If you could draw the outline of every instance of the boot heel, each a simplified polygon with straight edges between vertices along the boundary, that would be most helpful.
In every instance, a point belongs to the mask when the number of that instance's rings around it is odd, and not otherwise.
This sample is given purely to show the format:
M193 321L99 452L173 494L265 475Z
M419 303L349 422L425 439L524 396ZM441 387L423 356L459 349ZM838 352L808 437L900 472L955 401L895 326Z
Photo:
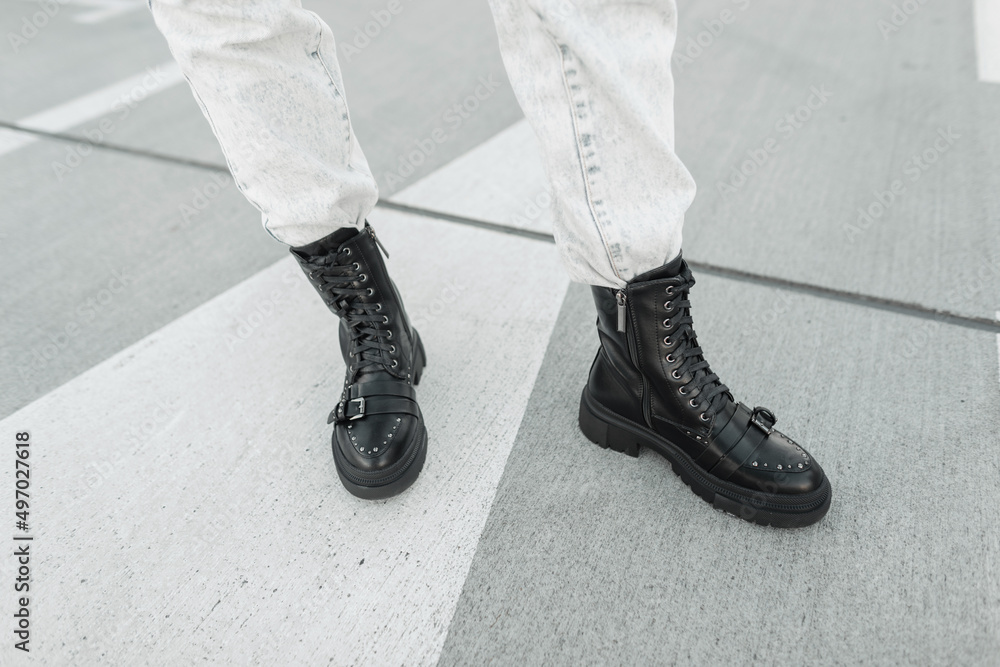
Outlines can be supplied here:
M426 354L421 340L418 334L414 330L415 344L413 371L413 384L418 385L422 376L426 363Z
M585 393L581 398L579 417L579 426L584 435L593 442L603 448L623 453L632 457L639 457L640 446L632 435L602 420L590 410L586 403Z

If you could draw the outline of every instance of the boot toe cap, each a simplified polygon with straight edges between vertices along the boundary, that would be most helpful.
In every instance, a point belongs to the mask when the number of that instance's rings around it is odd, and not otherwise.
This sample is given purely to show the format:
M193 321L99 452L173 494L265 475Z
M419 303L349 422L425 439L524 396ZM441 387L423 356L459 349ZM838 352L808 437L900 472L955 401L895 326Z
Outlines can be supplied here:
M412 448L418 444L419 438L420 424L417 418L411 415L373 415L360 420L338 425L333 434L333 444L344 461L357 470L366 473L376 473L389 470L406 459Z
M824 472L820 466L809 453L794 441L778 431L773 431L756 453L740 467L731 480L741 485L774 494L808 494L816 491L822 487L826 479Z

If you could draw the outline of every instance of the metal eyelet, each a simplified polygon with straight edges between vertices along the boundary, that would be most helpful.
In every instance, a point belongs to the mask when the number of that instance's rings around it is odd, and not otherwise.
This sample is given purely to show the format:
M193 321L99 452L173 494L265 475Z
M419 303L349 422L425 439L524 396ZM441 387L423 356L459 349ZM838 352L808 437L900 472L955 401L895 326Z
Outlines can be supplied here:
M673 295L674 291L674 287L672 286L668 286L665 291L665 293L669 296Z
M390 348L390 353L395 353L396 349L394 345L391 345Z
M710 421L710 419L707 414L708 413L702 413L699 417L701 421L706 422Z
M391 366L393 368L397 367L398 366L398 362L397 360L393 360Z
M664 345L669 346L667 347L674 345L670 336L666 336L663 340Z
M340 250L345 253L347 256L351 255L351 248L347 247L343 248Z
M695 399L691 399L690 401L689 399L689 404L692 408L696 408L698 407L698 403Z
M388 330L387 333L387 338L391 339L393 335L392 330Z
M368 278L367 274L361 274L359 278L359 281L363 283L366 282L367 282Z
M679 394L683 395L687 395L688 393L685 386L682 386L678 388L678 390Z
M667 328L670 328L671 326L671 322L669 318L663 320L663 326Z
M671 377L674 379L678 380L682 377L677 369L676 369L671 372Z
M668 354L667 356L666 354L665 360L669 363L674 363L676 360L673 356L672 354Z
M367 292L369 296L373 296L374 294L374 290L373 288L369 288L368 287Z
M354 262L352 266L354 270L358 270L360 269L360 265L358 262Z
M377 303L375 308L376 312L378 312L382 310L382 305L381 303Z
M387 316L383 316L383 322L384 324L388 324L389 322L389 320Z
M669 300L664 302L664 307L668 313L669 312L673 310L673 309L671 300Z

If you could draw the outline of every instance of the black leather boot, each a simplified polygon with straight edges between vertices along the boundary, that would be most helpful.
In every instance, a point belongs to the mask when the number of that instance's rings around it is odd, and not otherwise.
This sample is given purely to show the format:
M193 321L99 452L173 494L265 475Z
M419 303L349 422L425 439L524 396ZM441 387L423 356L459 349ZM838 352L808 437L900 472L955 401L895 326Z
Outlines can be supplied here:
M727 387L711 371L696 338L690 313L689 291L695 281L687 264L679 257L668 264L635 278L622 290L593 286L601 344L581 399L579 422L584 435L599 445L637 457L642 445L657 451L670 461L674 470L700 497L717 507L752 522L779 527L802 527L820 520L828 511L832 495L831 486L817 462L798 444L773 428L776 418L767 408L750 408L734 400Z
M340 317L340 345L347 368L343 393L339 402L329 416L328 423L334 423L332 446L336 469L343 484L353 495L368 499L386 498L400 493L413 483L424 465L427 446L427 435L413 386L418 384L425 365L425 353L417 332L410 324L395 285L390 279L379 251L381 247L372 228L366 223L365 230L343 229L315 243L290 250L329 308Z

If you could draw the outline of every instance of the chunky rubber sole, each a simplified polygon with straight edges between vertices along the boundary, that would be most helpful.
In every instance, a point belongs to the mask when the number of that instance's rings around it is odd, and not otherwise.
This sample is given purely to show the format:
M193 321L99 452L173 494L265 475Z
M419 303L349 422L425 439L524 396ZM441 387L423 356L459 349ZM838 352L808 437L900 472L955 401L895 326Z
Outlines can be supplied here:
M380 472L389 472L378 476L366 475L342 459L337 447L333 447L335 466L339 477L344 487L354 496L365 499L373 500L390 498L403 492L415 482L425 463L427 448L427 430L422 428L421 433L410 454L401 461L399 467Z
M580 402L579 425L586 438L602 447L637 457L642 447L646 447L664 456L670 463L675 473L699 496L714 507L752 523L783 528L805 527L819 521L828 511L832 498L832 488L827 478L817 490L806 494L771 494L738 486L716 477L701 468L681 449L649 428L624 419L597 403L585 387Z
M391 467L375 472L362 471L351 465L340 452L334 438L333 447L333 456L338 476L346 489L353 495L360 498L374 500L390 498L403 492L414 483L422 470L426 459L428 437L426 429L421 422L420 432L406 456ZM413 384L418 386L426 364L426 354L420 336L415 333L416 349L414 356L414 373Z

